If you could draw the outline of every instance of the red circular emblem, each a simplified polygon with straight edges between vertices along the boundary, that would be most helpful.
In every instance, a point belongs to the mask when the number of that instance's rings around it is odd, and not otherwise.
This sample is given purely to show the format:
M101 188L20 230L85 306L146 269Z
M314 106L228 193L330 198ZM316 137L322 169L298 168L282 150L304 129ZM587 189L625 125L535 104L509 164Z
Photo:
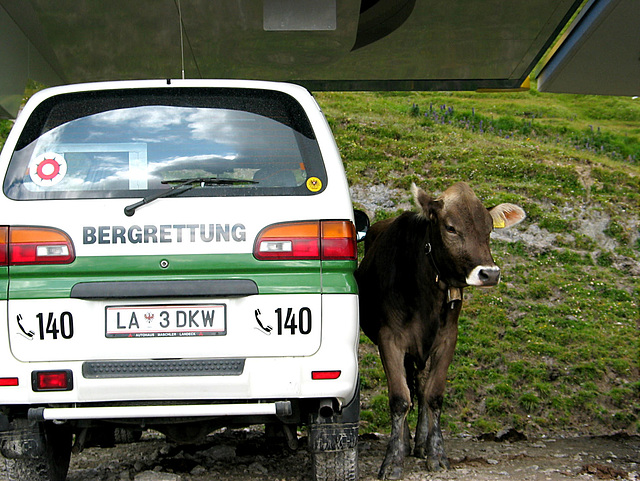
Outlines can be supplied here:
M67 164L63 155L55 152L46 152L32 159L29 165L29 175L33 183L41 187L51 187L56 185L63 180L67 172Z
M37 175L43 180L51 180L58 176L60 172L60 165L56 159L52 158L46 158L38 164L37 169Z

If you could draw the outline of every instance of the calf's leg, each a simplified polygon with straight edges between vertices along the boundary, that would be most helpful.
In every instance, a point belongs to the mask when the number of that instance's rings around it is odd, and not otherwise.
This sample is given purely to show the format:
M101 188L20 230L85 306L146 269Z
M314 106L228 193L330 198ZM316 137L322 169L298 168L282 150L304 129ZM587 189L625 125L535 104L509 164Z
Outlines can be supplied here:
M430 428L427 440L426 452L427 470L432 471L438 471L442 469L446 470L450 468L450 464L445 451L444 444L444 439L440 427L440 418L442 402L442 397L438 400L436 400L429 406L430 416Z
M426 443L428 435L430 423L429 420L429 411L428 407L424 401L424 395L426 380L426 376L428 372L428 366L427 370L423 371L418 374L418 417L415 436L415 444L414 453L415 457L426 458Z
M440 417L446 384L446 374L454 353L457 336L457 315L449 318L445 324L439 329L431 349L427 368L418 375L418 400L419 408L418 425L416 431L416 442L414 454L418 457L427 458L427 470L436 471L443 469L449 469L450 465L444 447L444 441L440 426Z
M405 352L391 340L385 339L381 336L379 347L384 369L387 379L391 417L391 436L383 462L378 475L379 479L401 479L404 458L406 453L409 434L406 420L411 404L410 393L407 383L404 362Z

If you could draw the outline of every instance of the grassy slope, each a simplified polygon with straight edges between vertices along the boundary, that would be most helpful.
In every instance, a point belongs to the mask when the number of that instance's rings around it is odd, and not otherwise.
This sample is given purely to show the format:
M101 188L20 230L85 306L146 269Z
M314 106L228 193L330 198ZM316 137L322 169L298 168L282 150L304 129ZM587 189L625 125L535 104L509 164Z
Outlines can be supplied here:
M436 194L458 179L469 182L487 205L507 201L521 204L529 215L512 242L492 241L495 259L503 268L503 283L489 291L466 289L456 356L450 370L444 424L450 432L491 432L510 425L530 433L561 431L597 433L619 430L640 431L640 388L638 339L640 282L638 277L640 205L640 99L541 94L535 91L513 94L441 93L318 93L317 98L332 126L351 184L387 186L396 204L409 202L408 187L412 181ZM363 430L388 430L384 376L375 348L362 336ZM373 212L376 220L398 213L392 209ZM546 242L540 243L524 234L537 232Z

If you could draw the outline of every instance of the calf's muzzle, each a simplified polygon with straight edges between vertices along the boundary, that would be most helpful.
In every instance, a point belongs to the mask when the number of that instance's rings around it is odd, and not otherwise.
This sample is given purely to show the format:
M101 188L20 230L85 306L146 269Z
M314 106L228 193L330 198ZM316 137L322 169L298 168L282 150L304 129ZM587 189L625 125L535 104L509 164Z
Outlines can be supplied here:
M475 286L488 287L497 285L500 279L500 268L494 265L495 266L478 266L471 271L466 280L467 284L471 286Z

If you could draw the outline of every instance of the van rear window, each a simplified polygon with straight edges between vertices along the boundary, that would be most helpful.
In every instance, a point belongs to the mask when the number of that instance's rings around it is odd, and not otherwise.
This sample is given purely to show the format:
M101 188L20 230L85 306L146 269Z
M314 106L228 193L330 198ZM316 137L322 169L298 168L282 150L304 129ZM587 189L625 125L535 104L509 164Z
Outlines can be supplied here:
M186 192L183 196L314 195L326 187L326 174L317 142L307 116L296 100L284 93L254 89L188 88L102 91L68 94L45 100L33 113L18 142L3 184L5 194L13 200L88 198L135 198L150 195L189 179L230 179L223 183L203 183L202 187ZM308 182L317 182L318 188L308 188Z

